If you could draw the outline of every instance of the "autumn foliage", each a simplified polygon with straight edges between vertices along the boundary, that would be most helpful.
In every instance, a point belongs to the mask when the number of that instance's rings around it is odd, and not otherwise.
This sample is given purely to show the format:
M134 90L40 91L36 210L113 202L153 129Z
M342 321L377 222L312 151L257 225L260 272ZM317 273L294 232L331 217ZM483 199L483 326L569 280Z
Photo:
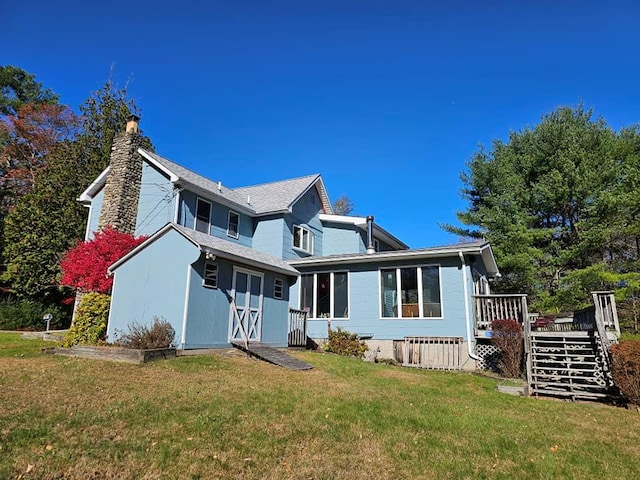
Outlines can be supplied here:
M81 242L67 252L60 264L62 272L61 284L75 288L85 292L111 293L113 278L107 275L107 268L143 242L148 237L137 237L117 231L110 227L106 227L95 235L92 240Z

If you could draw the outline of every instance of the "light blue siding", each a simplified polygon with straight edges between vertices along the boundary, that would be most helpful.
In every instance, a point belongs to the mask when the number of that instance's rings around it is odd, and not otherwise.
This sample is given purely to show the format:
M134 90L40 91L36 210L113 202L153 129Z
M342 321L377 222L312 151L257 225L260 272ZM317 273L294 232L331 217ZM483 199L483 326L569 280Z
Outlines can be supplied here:
M88 225L86 237L86 240L90 240L93 239L94 234L97 230L104 197L104 188L102 188L94 197L91 202L91 205L89 211Z
M117 269L115 275L108 329L108 341L114 341L117 332L127 332L129 323L136 322L149 325L155 316L161 317L170 322L176 333L175 343L179 345L183 343L182 332L183 316L187 286L187 275L190 270L190 264L196 260L200 253L196 247L176 231L170 230Z
M373 334L374 340L399 340L406 336L452 336L467 337L462 269L458 258L453 258L422 262L410 261L372 265L352 265L351 267L325 268L324 271L335 271L349 269L349 305L350 311L349 318L345 320L332 319L332 328L342 327L351 332L362 334ZM441 291L441 303L443 311L443 319L399 319L381 318L380 305L379 268L391 268L405 266L436 265L440 265ZM326 338L327 322L323 319L318 320L309 320L309 336L313 338ZM291 305L296 306L299 293L297 284L291 291L292 298ZM314 268L314 272L320 271Z
M282 258L283 254L283 239L285 235L286 224L281 215L277 217L263 218L255 220L256 223L254 231L252 244L254 249L270 254L278 258Z
M323 250L323 227L318 215L322 212L322 206L316 189L312 188L296 202L292 209L292 213L285 217L286 227L284 231L283 240L284 249L283 256L284 259L292 259L309 256L308 254L302 251L293 248L293 241L292 234L294 225L300 225L309 229L314 234L314 248L313 255L321 255Z
M215 262L218 266L218 289L212 289L203 286L203 273L205 260L203 255L193 266L191 270L191 278L188 302L187 329L185 349L204 348L229 347L230 301L232 290L233 269L234 265L247 270L255 271L255 269L232 263L226 260L218 258ZM263 274L263 300L261 342L275 346L286 347L288 331L288 279L269 272L257 272ZM283 278L283 299L275 299L273 295L274 278Z
M141 187L139 200L135 235L137 236L153 234L169 222L174 221L175 209L176 193L173 185L167 177L149 164L143 161L142 172Z
M194 193L184 189L180 194L179 216L178 223L188 228L194 229L194 221L196 210L197 199L200 198L212 204L211 214L210 233L212 235L229 241L238 243L248 247L252 247L253 223L253 218L234 210L239 216L239 238L236 239L227 235L229 208L204 197L200 197Z
M334 225L328 226L325 224L323 230L323 248L322 255L329 255L351 253L362 253L366 250L362 240L361 229L353 225Z

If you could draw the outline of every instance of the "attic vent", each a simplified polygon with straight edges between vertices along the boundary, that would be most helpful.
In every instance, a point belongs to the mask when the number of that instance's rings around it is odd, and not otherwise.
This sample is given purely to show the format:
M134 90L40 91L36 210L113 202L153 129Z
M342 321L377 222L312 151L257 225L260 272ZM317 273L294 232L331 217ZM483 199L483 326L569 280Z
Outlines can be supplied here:
M247 197L247 204L250 205L251 205L251 198L249 194Z
M220 180L218 183L218 191L222 191L222 184Z

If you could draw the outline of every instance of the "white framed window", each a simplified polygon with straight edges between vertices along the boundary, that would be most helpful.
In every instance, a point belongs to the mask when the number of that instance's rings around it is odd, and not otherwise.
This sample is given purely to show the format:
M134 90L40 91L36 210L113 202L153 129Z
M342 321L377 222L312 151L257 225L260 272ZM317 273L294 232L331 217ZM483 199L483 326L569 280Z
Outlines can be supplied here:
M218 288L218 265L214 263L209 262L205 262L204 269L203 282L203 286L208 288L212 288L214 289Z
M313 253L313 245L314 241L313 234L309 229L299 225L293 225L293 247L304 251L308 253Z
M212 206L211 203L200 198L198 198L196 202L196 215L194 219L194 230L208 234L210 233L211 213Z
M275 278L274 280L274 284L273 297L276 299L283 299L284 284L282 279L280 278Z
M305 310L309 312L309 318L326 318L347 319L349 316L349 277L348 272L326 272L301 275L300 284L300 309Z
M401 267L384 269L380 269L380 310L382 318L442 318L440 266L436 265L424 265L426 266Z
M228 236L236 239L239 238L239 215L235 212L229 210L228 219L228 223L227 234Z

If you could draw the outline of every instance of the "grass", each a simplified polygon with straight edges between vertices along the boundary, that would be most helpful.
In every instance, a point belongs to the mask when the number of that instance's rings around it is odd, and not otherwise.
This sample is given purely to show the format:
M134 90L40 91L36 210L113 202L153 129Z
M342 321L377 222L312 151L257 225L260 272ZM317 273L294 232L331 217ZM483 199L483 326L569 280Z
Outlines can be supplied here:
M465 373L434 372L363 363L357 360L309 352L294 354L316 366L310 372L292 372L228 352L206 357L186 357L139 366L44 355L38 353L44 342L22 339L16 334L0 334L0 479L200 479L223 478L268 479L401 479L405 478L492 479L636 479L640 477L640 415L636 412L593 403L575 403L514 397L494 391L499 380Z

